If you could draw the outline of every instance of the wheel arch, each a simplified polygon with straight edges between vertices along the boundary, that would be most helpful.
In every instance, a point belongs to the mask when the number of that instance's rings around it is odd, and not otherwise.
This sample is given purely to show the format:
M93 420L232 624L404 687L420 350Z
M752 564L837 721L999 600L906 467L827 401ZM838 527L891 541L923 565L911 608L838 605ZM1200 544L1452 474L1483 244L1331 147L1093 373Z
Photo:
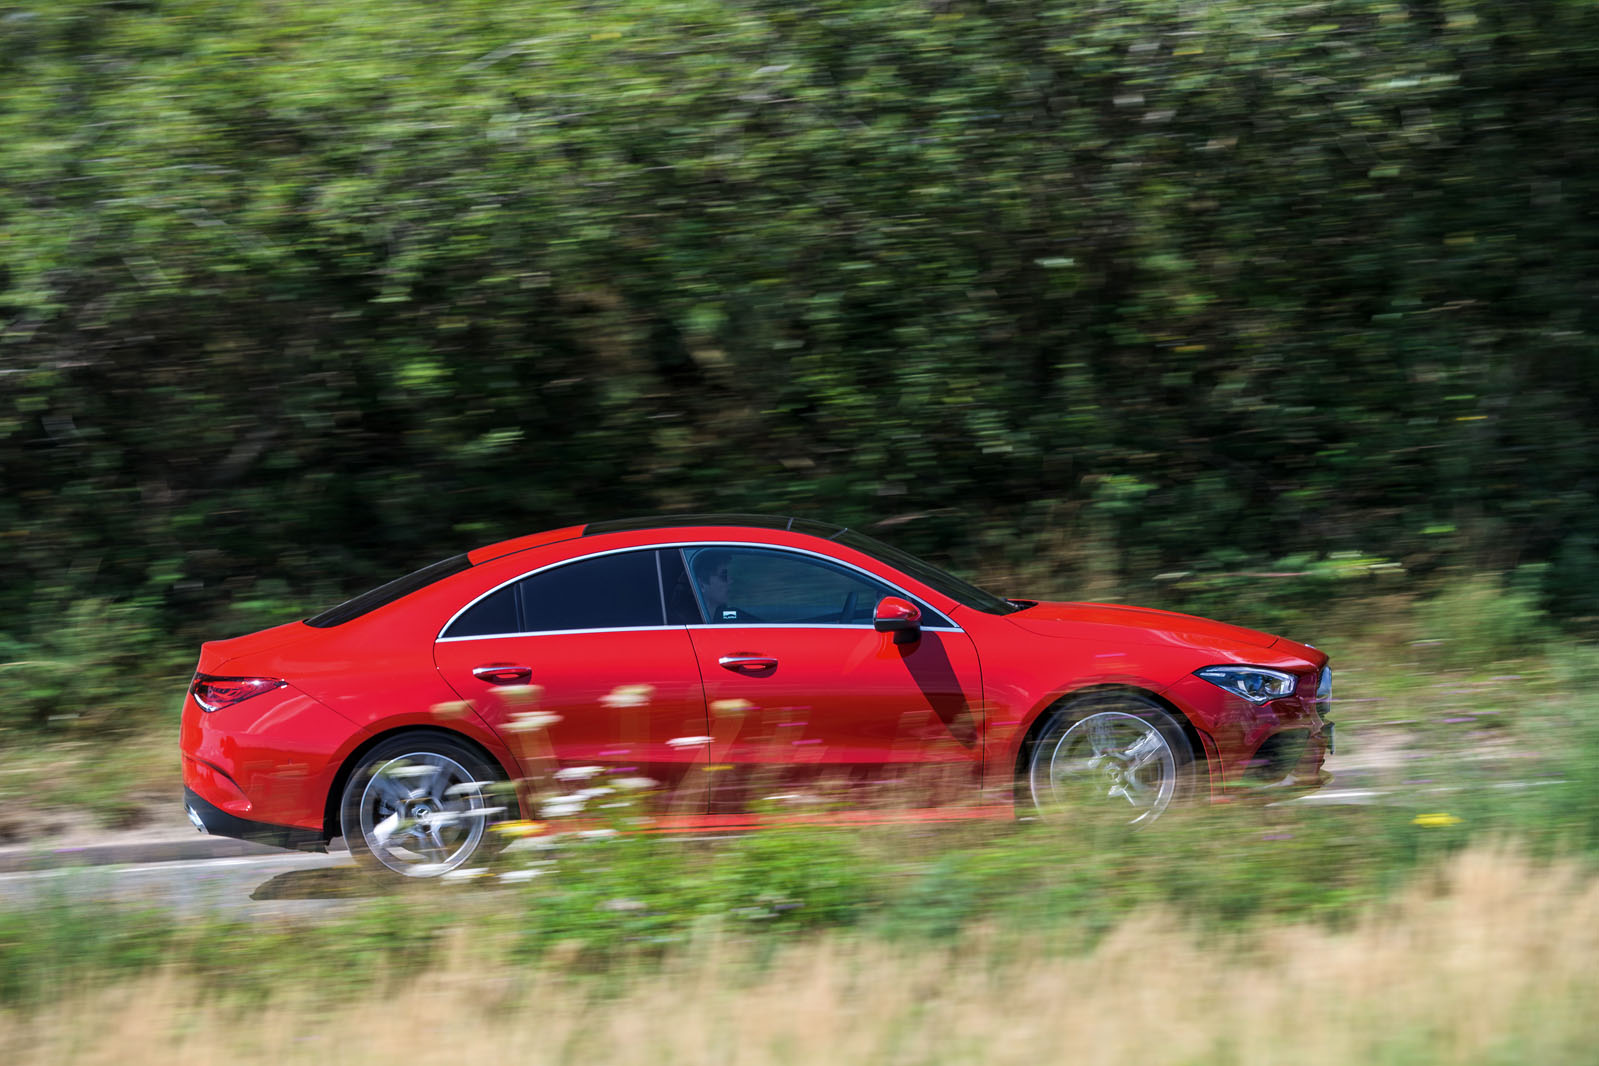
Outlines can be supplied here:
M1063 694L1046 704L1034 717L1016 750L1011 775L1014 788L1019 789L1021 779L1038 739L1057 711L1078 700L1093 696L1122 693L1132 695L1148 700L1170 715L1182 730L1193 751L1196 765L1205 767L1208 776L1211 751L1204 737L1185 713L1176 705L1155 692L1140 686L1122 683L1101 683L1085 686Z
M437 735L465 745L481 756L488 764L499 768L507 780L516 781L519 773L503 759L468 733L435 725L400 725L375 734L365 739L345 757L333 779L324 802L323 830L329 841L341 835L340 812L343 791L351 775L367 752L386 741L402 735Z

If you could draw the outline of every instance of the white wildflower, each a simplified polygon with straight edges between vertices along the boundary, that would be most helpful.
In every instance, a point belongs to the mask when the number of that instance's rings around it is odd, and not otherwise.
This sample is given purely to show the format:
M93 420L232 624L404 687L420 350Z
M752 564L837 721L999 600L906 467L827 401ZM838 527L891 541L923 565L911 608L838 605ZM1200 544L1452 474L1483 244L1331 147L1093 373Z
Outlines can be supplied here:
M562 720L561 716L545 712L524 712L511 715L501 728L513 732L527 732L540 730L554 725Z
M505 812L507 808L503 806L489 807L472 808L452 813L452 821L461 819L484 818Z
M626 684L618 686L599 700L603 705L615 709L638 707L648 704L653 693L653 687L645 684Z
M556 818L567 817L581 813L583 809L583 801L574 797L563 797L544 804L540 810L540 816L544 818Z

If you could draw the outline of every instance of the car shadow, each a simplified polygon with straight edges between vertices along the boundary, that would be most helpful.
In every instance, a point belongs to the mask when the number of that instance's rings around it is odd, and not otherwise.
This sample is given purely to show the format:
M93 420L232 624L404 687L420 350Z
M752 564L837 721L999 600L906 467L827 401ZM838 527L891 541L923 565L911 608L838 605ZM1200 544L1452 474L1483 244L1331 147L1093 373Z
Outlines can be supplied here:
M384 894L382 888L353 865L305 870L292 871L276 875L257 887L249 896L254 901L370 898Z

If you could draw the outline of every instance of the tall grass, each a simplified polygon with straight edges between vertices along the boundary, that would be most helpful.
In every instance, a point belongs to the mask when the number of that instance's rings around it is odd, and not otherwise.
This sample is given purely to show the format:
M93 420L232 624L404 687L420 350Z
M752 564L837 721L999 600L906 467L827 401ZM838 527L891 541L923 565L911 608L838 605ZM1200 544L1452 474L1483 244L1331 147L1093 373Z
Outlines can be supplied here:
M1125 917L1088 952L1073 951L1050 934L977 926L938 948L831 935L786 947L760 964L728 938L707 935L686 945L658 967L636 968L610 984L582 980L581 962L555 955L531 969L485 962L479 945L461 939L432 969L389 979L353 1000L330 1000L288 974L263 1001L174 969L108 987L70 992L41 1009L0 1019L0 1059L19 1066L67 1063L144 1064L330 1062L345 1064L468 1062L574 1063L867 1064L1017 1063L1268 1064L1592 1062L1593 1006L1599 999L1599 880L1567 863L1541 864L1503 847L1482 846L1460 853L1383 904L1368 905L1347 928L1263 922L1222 935L1202 934L1160 907Z

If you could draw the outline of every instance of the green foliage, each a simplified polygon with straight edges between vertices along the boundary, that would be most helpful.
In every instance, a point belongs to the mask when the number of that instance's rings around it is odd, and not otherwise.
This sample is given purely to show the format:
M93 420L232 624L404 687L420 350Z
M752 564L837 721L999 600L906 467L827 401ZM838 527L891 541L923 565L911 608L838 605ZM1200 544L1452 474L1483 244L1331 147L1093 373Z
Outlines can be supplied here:
M1237 551L1219 550L1204 558L1205 569L1157 575L1138 597L1143 602L1195 614L1219 617L1274 633L1297 634L1297 639L1319 640L1327 629L1329 608L1341 602L1373 601L1384 591L1402 583L1406 577L1400 564L1361 552L1335 552L1323 558L1300 555L1282 559L1259 569L1234 569L1248 563Z
M149 601L172 637L188 641L258 604L304 612L422 562L503 535L617 513L693 509L802 511L864 525L894 518L893 539L976 572L1018 559L1052 592L1116 587L1173 571L1258 569L1276 559L1373 552L1421 575L1441 565L1549 564L1539 593L1565 614L1594 614L1595 334L1599 10L1582 1L1189 5L1152 0L1097 7L1018 2L611 0L576 6L518 0L303 4L9 0L0 14L0 607L12 640L42 647L79 600Z
M0 636L0 741L19 732L47 731L59 737L113 735L124 728L145 729L157 705L177 702L183 663L172 651L171 642L159 629L158 614L147 604L88 599L60 608L54 625L29 644Z
M1536 587L1530 579L1536 576L1518 572L1505 581L1492 574L1471 575L1450 583L1444 590L1421 606L1418 615L1419 634L1432 651L1434 660L1455 668L1479 669L1495 662L1527 658L1539 651L1552 635L1547 617L1539 605Z

